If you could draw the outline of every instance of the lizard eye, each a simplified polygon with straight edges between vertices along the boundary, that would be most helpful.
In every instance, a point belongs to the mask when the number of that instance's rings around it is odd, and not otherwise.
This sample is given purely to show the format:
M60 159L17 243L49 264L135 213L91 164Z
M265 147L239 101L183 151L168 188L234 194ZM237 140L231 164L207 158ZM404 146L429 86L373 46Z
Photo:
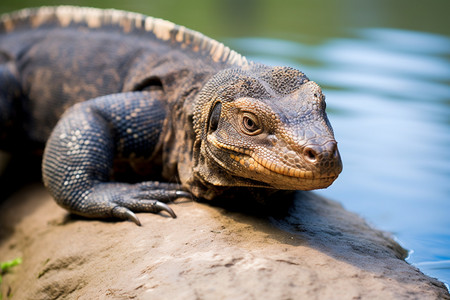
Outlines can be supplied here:
M245 133L249 135L255 135L261 133L262 130L259 124L257 117L250 113L244 113L242 118L242 122L243 128Z
M217 102L214 107L211 113L209 122L209 126L210 132L214 131L217 129L220 118L221 110L221 103L219 102Z

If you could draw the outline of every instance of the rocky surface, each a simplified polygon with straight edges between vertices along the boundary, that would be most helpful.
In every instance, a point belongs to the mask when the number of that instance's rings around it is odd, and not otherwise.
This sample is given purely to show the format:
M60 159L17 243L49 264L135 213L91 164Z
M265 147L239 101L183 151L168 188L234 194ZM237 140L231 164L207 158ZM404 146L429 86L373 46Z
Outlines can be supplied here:
M7 294L13 299L372 299L450 299L450 295L442 283L426 276L403 260L406 252L386 234L371 228L359 217L346 211L338 204L310 193L299 193L287 210L275 213L245 213L239 210L188 201L172 204L178 215L176 220L163 215L138 214L143 226L139 227L129 222L94 221L72 217L56 205L39 184L21 190L2 203L0 209L0 262L22 256L23 263L4 276L1 288L5 299Z

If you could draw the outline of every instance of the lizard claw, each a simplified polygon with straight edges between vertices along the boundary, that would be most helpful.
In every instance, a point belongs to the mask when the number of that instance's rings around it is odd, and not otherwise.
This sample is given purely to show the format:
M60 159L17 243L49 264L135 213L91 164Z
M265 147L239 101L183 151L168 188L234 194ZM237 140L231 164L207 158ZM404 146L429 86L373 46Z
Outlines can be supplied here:
M129 209L125 207L117 206L112 211L112 215L115 217L126 220L129 220L135 223L136 225L141 226L141 223L137 216L130 210Z
M167 211L165 212L169 213L172 218L176 218L177 217L173 210L167 205L164 203L157 201L154 205L157 210L160 211Z
M136 211L147 212L152 212L156 213L162 211L166 212L173 218L177 217L173 210L166 204L159 201L153 200L145 200L138 203L133 203L136 205L130 208ZM141 226L141 222L140 221L133 211L126 207L122 206L115 206L112 211L112 216L125 220L129 220L135 223L136 225Z

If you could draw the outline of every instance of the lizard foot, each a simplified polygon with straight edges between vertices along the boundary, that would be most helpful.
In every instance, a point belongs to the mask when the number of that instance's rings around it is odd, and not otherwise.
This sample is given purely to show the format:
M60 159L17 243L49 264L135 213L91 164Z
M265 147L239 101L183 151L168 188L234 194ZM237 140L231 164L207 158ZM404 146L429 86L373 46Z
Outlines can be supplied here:
M78 206L71 209L72 212L89 217L94 217L102 218L113 217L125 220L129 220L140 226L141 223L135 213L142 212L158 213L164 211L168 213L172 218L176 218L176 214L166 203L182 197L193 197L190 193L181 190L181 186L175 184L152 182L145 182L136 184L114 183L104 183L94 186L87 197Z
M129 220L135 223L136 225L141 226L141 222L140 221L133 211L157 213L161 211L166 211L172 218L176 218L176 215L172 209L164 203L156 200L139 200L134 203L128 200L127 207L123 206L117 206L112 209L112 216L125 220Z
M141 224L134 212L146 212L157 213L163 211L167 212L172 218L176 218L176 214L174 212L166 203L177 199L178 198L190 198L193 196L189 193L181 190L181 186L177 184L156 182L144 182L136 185L138 189L135 189L125 197L122 197L119 201L115 201L119 204L112 209L112 215L118 218L131 221L140 226Z

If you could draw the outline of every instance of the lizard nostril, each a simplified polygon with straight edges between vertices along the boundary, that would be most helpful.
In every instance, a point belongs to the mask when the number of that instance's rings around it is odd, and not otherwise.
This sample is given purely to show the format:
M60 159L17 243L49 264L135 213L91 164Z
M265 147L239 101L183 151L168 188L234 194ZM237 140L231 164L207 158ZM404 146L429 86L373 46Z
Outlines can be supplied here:
M304 155L306 159L312 162L315 162L317 159L317 151L310 147L307 147L304 151Z

